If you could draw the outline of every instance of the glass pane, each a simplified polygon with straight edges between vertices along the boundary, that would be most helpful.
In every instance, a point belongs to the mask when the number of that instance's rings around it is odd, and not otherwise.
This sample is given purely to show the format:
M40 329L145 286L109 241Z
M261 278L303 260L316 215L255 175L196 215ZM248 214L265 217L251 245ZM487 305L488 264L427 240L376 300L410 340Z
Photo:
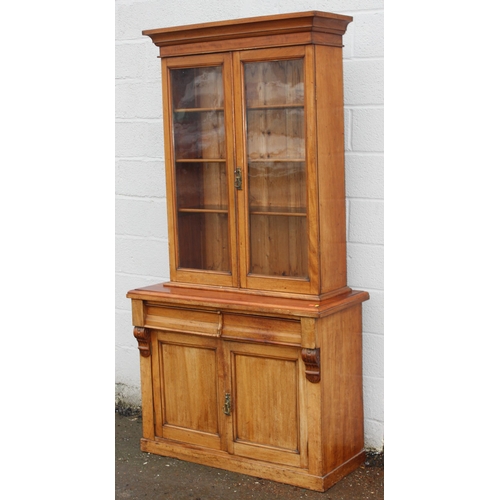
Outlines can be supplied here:
M305 153L304 118L304 108L284 108L282 109L248 109L247 114L247 144L249 160L266 159L304 159Z
M250 214L251 248L251 263L250 272L256 274L276 276L307 277L307 226L305 217L298 216L268 215Z
M249 196L250 212L260 209L269 211L296 212L306 215L306 187L305 162L251 162L249 165Z
M252 107L264 105L275 105L290 104L303 105L304 101L303 59L296 59L294 60L284 60L267 62L245 63L245 86L247 107Z
M176 69L171 71L172 96L173 106L174 110L182 109L203 108L222 108L224 104L222 70L220 65L215 67L191 68Z
M230 270L229 255L228 222L228 213L192 211L194 212L179 212L178 217L178 238L180 267L185 268L199 269L226 272Z
M230 271L228 235L228 190L225 159L226 153L222 67L187 68L171 70L171 77L175 166L175 180L177 200L177 210L179 266L183 268L199 269L226 272Z
M247 127L246 133L248 173L250 248L250 273L273 276L285 276L307 278L308 261L307 210L305 144L303 59L252 63L245 64L245 96Z
M199 159L203 158L212 159L223 159L225 156L225 141L224 114L222 110L218 111L204 111L191 110L187 111L180 111L174 112L174 121L173 125L174 135L175 153L176 159Z
M176 168L177 206L179 210L192 209L216 209L226 211L228 210L228 202L227 183L225 163L215 162L177 162Z

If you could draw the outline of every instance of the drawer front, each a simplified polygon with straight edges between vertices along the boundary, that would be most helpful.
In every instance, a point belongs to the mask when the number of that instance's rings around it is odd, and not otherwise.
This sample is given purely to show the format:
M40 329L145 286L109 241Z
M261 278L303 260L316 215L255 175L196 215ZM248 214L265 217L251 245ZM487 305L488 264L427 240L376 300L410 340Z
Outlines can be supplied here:
M145 309L145 326L175 332L217 337L221 336L222 318L221 312L177 308L148 304Z
M231 339L257 341L269 343L292 345L301 345L301 326L300 321L277 318L241 315L237 314L223 314L222 338Z

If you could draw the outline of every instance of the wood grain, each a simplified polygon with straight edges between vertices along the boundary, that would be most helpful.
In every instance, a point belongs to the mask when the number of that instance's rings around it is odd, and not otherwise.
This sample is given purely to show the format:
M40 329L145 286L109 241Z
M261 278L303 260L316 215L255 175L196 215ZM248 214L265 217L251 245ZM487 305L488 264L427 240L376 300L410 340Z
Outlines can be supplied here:
M152 356L140 356L140 369L141 391L142 419L143 437L149 439L155 439L154 416L153 380L152 369Z
M363 451L364 443L363 393L362 382L362 329L361 306L359 304L322 319L318 323L319 344L321 348L322 364L322 412L324 416L322 445L325 459L325 467L324 472L337 468L352 457Z
M302 447L300 430L301 424L300 387L298 382L301 374L300 356L298 348L254 345L247 343L237 343L225 342L225 347L230 353L230 369L234 402L233 431L232 435L234 443L233 454L261 460L301 467L301 457L307 451ZM287 415L286 420L281 417Z
M324 215L319 217L319 234L321 261L321 294L347 285L346 242L345 189L344 158L344 141L342 55L341 49L321 46L315 46L316 60L322 62L316 65L316 89L317 109L318 185L319 213ZM326 109L329 113L319 112Z
M155 405L156 435L165 438L217 449L221 448L221 435L219 404L220 398L220 384L219 369L220 345L216 339L156 331L156 344L153 349L155 368L153 383L156 392Z

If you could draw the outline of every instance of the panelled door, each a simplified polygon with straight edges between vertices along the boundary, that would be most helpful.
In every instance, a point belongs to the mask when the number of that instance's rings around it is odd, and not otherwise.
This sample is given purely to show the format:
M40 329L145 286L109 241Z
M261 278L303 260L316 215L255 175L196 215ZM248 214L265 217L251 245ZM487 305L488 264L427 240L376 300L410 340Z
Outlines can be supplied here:
M305 368L300 355L300 348L227 341L217 337L185 334L154 330L152 337L152 355L155 359L154 364L153 383L155 418L155 434L159 437L175 441L226 451L232 454L259 460L303 468L307 468L307 422L305 398L306 385Z
M225 423L221 401L221 395L224 388L222 382L223 376L220 371L223 367L222 349L219 339L213 337L166 332L154 330L152 340L152 354L155 358L153 380L155 415L155 434L160 437L210 448L224 449L223 438L225 432Z
M229 452L241 456L298 467L307 467L307 436L305 394L305 372L298 348L252 344L236 342L225 342L224 346L226 363L229 369L231 380L230 386L231 408L229 421L231 426L230 437L228 441Z
M314 53L312 47L295 47L252 50L222 54L169 58L163 59L164 106L170 125L165 127L167 184L170 188L168 201L171 281L301 293L311 293L318 288L317 182L315 165L316 145L314 83Z

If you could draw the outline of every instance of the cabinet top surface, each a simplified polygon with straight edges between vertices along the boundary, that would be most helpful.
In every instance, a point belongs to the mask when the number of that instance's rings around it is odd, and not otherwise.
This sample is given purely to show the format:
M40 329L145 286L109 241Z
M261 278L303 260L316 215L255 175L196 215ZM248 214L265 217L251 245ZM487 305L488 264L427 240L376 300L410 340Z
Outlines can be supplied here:
M276 297L251 293L240 290L207 289L179 286L173 283L160 284L149 286L129 291L126 297L152 302L162 302L166 304L175 304L181 306L196 306L244 312L258 310L264 313L282 314L292 316L321 317L369 299L369 294L366 292L349 290L344 293L322 300Z
M343 36L348 24L354 19L350 16L318 11L300 12L238 19L155 29L144 30L142 34L150 37L157 46L178 43L184 43L201 37L205 41L228 38L237 38L261 36L267 34L314 31L334 33Z

